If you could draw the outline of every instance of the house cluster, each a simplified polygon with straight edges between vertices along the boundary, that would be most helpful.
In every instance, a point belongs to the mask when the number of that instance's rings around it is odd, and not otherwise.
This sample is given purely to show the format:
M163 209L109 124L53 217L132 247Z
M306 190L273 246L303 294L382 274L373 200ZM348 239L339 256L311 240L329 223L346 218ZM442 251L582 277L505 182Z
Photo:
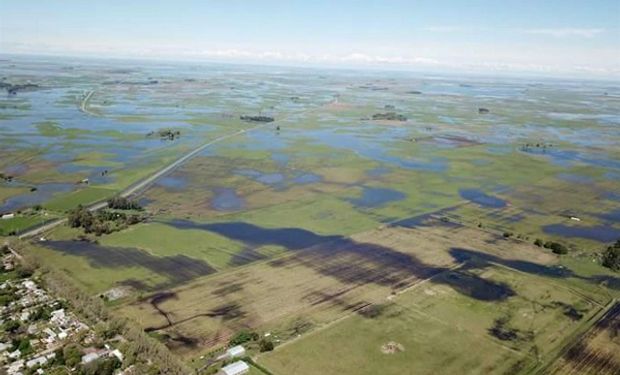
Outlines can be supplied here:
M67 309L66 303L52 297L32 278L9 277L17 272L10 272L16 268L15 254L7 252L2 259L2 272L7 280L0 284L0 323L2 330L0 337L0 373L4 372L9 375L44 374L44 369L53 365L58 350L73 342L80 342L91 346L96 341L96 334L90 327L78 319L74 313ZM81 363L87 363L106 356L115 357L122 362L123 357L122 353L106 344L103 349L89 348L84 349L84 354L81 358Z

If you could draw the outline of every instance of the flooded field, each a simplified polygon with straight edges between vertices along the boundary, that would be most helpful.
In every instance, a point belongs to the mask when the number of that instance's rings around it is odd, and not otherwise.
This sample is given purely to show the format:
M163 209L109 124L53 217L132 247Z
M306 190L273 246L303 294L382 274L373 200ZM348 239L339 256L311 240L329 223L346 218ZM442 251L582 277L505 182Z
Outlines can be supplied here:
M349 335L353 322L361 327L352 350L395 370L401 358L391 363L377 347L395 340L407 351L425 352L419 373L435 373L442 360L421 343L439 332L457 337L459 345L484 342L470 363L451 345L452 364L484 372L496 367L514 373L536 368L553 356L555 348L620 293L619 277L598 265L597 253L620 236L620 85L606 82L443 76L425 74L206 64L12 58L0 61L4 82L37 84L34 89L0 97L0 215L0 235L15 235L34 225L61 217L79 204L88 205L111 198L169 166L174 167L129 196L139 201L145 219L99 235L61 225L24 244L48 266L62 270L87 292L97 295L121 286L128 293L110 306L117 314L131 318L185 359L195 359L225 344L241 328L273 333L290 344L259 360L280 373L290 373L290 358L321 347L321 340L337 340L332 332ZM533 243L537 239L566 246L568 254L561 256ZM322 366L316 358L307 358L298 373L315 373ZM428 327L419 337L406 337L393 327L409 332L403 324ZM318 334L295 342L299 325ZM474 311L485 312L469 326L461 319ZM484 359L484 351L505 353ZM555 334L540 322L547 322L561 333Z

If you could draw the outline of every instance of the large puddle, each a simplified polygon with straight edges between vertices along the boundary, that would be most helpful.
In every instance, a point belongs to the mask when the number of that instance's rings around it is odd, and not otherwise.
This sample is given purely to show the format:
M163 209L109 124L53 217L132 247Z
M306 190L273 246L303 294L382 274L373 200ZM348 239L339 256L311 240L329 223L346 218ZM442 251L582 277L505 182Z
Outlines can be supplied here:
M620 229L618 229L609 225L585 226L571 226L563 224L552 224L550 225L543 226L543 232L564 237L569 237L582 238L602 242L612 242L620 239Z
M44 203L53 197L57 193L69 192L76 189L77 185L68 183L45 183L43 184L35 185L37 190L27 193L11 197L0 204L0 213L5 212L12 212L18 210L23 209Z
M387 188L368 187L364 187L362 193L361 197L350 199L347 200L357 207L364 208L373 208L382 206L392 202L402 200L406 198L406 194L396 190Z
M237 194L234 189L224 188L216 188L214 190L215 196L212 198L211 205L212 208L218 211L237 211L243 209L245 206L245 200Z
M502 208L507 205L506 201L496 197L487 194L480 190L476 189L460 189L459 194L462 198L466 199L471 202L475 203L483 207L490 208Z

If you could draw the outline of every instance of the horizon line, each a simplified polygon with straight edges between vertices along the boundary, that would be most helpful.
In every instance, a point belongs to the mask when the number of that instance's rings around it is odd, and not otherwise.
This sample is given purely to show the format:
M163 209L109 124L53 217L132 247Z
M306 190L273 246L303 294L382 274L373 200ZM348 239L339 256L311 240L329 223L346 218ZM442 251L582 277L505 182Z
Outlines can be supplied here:
M283 67L304 69L343 70L354 71L430 74L452 76L473 76L491 78L495 77L544 79L557 80L590 81L620 83L620 73L607 75L600 73L585 72L547 71L520 69L493 69L483 70L481 66L476 67L458 66L445 66L426 67L402 64L403 65L385 63L349 64L324 61L306 61L267 59L219 58L215 57L195 56L178 57L168 56L140 55L136 54L130 55L102 55L90 52L22 51L12 51L10 52L0 52L0 56L24 58L24 57L65 59L72 58L90 60L137 61L153 63L163 63L215 64L266 67Z

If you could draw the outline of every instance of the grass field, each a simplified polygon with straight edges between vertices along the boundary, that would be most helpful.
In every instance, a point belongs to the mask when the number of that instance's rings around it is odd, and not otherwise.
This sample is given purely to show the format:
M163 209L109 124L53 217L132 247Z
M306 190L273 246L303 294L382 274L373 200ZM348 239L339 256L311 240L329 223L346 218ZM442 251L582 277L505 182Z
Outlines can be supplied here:
M529 291L524 285L537 275L546 275L551 288L572 278L577 288L597 277L576 275L569 270L555 267L556 257L527 244L503 239L498 235L464 227L449 227L433 226L410 229L398 227L375 230L353 236L349 239L332 236L323 240L315 238L316 244L278 257L256 262L199 279L186 285L161 293L157 293L119 307L119 312L128 316L150 330L165 333L174 339L169 343L178 353L189 356L223 342L235 331L246 328L272 332L283 339L288 339L299 324L314 328L325 326L345 316L385 303L388 297L434 275L430 282L452 290L467 300L489 299L488 305L493 306L494 296L488 297L484 293L493 293L495 287L500 295L505 281L490 283L484 281L491 263L514 268L528 276L518 284L529 294L532 302L539 298L538 277ZM587 297L584 307L582 301L563 299L574 305L589 311L609 299L609 294L603 289L579 289ZM449 271L463 262L467 262L463 272L451 279ZM296 245L288 243L289 252ZM455 243L454 238L468 239Z
M472 275L466 264L463 268L442 274L430 282L422 284L387 301L378 315L371 318L355 315L277 348L275 352L260 356L259 363L269 368L275 374L305 374L328 373L359 374L400 374L406 367L411 374L506 373L514 374L533 371L567 337L601 309L602 305L577 291L562 287L546 278L520 272L505 267L493 266L473 272L483 280L509 287L514 294L503 298L473 299L438 281L454 279L465 280ZM385 344L398 343L395 353L385 353ZM483 293L493 293L487 287Z

